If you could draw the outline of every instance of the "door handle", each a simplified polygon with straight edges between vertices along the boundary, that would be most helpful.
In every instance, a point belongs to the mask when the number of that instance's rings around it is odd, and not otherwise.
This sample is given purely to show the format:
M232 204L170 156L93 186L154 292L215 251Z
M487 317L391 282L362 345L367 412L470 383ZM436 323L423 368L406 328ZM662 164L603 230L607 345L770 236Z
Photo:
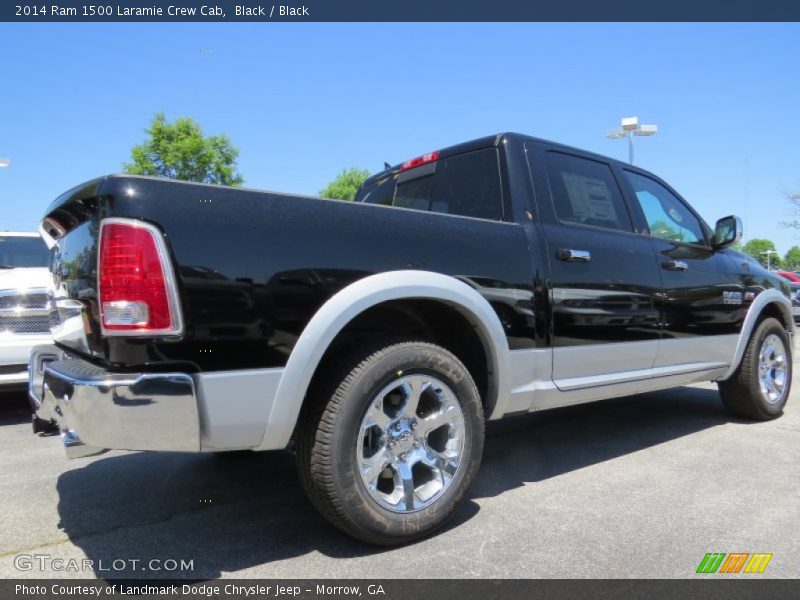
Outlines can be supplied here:
M662 263L662 268L666 270L675 271L688 271L688 264L683 261L669 260Z
M562 261L579 262L589 262L591 259L591 255L589 251L572 249L559 249L556 254L557 258Z

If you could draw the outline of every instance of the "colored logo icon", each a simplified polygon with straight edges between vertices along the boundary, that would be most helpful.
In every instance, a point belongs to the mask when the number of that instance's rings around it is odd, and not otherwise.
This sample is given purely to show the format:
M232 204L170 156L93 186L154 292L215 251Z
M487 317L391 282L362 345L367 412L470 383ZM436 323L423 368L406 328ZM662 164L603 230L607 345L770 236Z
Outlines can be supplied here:
M718 573L723 574L733 574L742 572L752 574L763 573L774 555L770 553L706 553L697 568L695 573L710 574Z

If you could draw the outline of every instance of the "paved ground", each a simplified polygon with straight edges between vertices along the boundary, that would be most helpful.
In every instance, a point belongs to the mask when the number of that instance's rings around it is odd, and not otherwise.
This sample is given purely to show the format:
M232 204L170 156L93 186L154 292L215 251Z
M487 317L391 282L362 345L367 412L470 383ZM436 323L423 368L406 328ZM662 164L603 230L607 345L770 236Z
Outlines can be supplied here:
M194 570L176 574L199 579L221 576L251 577L691 577L705 552L771 552L775 555L764 576L800 578L800 399L795 391L783 418L767 423L748 423L730 419L722 410L715 387L708 385L615 400L514 419L490 428L482 472L454 522L436 537L404 548L378 551L340 534L315 513L302 494L289 453L228 456L112 452L92 459L67 461L57 439L32 436L22 394L0 397L0 577L56 575L83 576L87 573L16 570L19 555L47 555L55 559L93 559L98 576L164 576L168 573L137 569L115 573L108 571L117 559L193 559Z

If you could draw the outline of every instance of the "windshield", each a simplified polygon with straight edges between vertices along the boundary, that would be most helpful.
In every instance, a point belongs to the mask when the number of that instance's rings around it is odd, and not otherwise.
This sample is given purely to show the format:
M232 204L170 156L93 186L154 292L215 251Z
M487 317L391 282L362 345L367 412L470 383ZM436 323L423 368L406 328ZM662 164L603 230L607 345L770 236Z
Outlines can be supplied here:
M5 269L21 267L46 267L48 263L48 250L43 240L39 237L11 236L0 234L0 269Z

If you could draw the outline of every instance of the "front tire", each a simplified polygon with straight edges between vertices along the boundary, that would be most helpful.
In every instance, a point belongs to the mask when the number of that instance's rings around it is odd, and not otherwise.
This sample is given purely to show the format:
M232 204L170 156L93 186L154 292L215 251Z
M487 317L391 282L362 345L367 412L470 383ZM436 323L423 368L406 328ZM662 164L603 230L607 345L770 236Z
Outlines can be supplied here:
M313 505L332 523L354 537L373 544L388 545L407 543L430 533L442 525L463 499L480 466L484 433L483 413L479 393L466 367L447 349L425 342L413 341L387 345L373 352L358 353L345 360L313 387L296 432L298 469L302 483Z
M758 326L749 341L738 369L730 378L718 384L723 403L728 411L739 417L756 420L766 420L773 419L781 415L789 395L792 378L792 361L790 340L787 331L779 321L773 318L766 318Z

